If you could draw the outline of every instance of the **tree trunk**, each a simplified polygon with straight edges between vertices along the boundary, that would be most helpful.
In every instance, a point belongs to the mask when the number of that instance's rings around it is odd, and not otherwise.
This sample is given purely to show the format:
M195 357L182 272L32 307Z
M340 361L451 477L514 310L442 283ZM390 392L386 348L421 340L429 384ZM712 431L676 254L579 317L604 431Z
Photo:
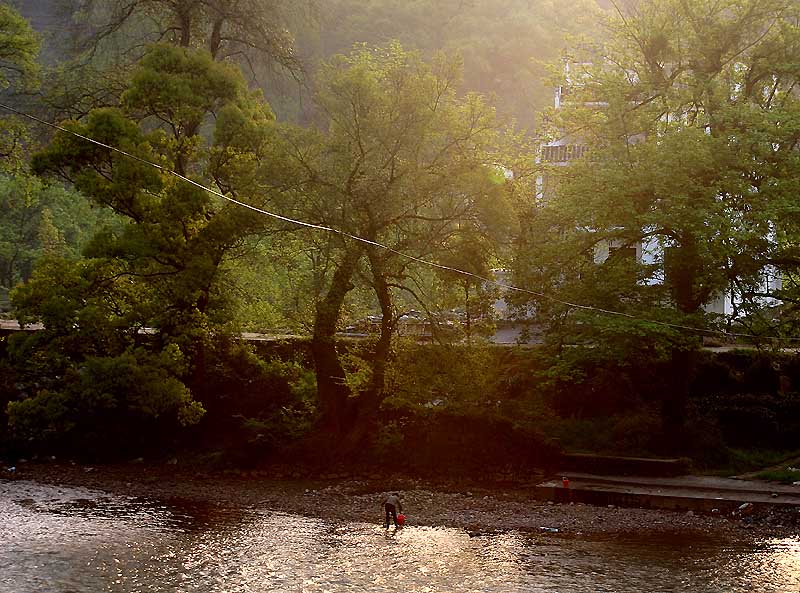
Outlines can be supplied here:
M347 293L354 288L351 280L361 255L361 249L352 246L334 272L330 288L321 301L317 304L312 342L312 352L314 360L317 383L317 392L321 415L320 422L322 430L334 433L341 433L347 425L349 390L345 383L345 374L336 349L335 334L342 306Z
M371 378L368 387L353 400L354 407L348 419L350 424L345 427L346 434L342 444L343 449L348 452L361 450L375 426L378 412L385 394L384 389L386 369L391 347L391 341L395 326L393 302L383 265L374 247L368 250L368 257L373 280L373 289L382 312L380 335L373 349L371 362L372 366Z
M696 313L701 305L698 298L697 282L701 264L699 258L697 240L694 236L686 234L681 236L679 246L675 248L675 255L670 272L670 276L673 299L679 311L686 314Z
M669 391L662 403L662 427L664 435L673 447L685 442L685 425L690 388L696 360L695 352L685 345L678 345L672 352L670 367L672 380ZM682 313L688 315L697 313L704 303L697 285L701 267L696 236L685 234L680 238L680 244L677 248L670 275L673 299L678 310Z
M373 247L369 254L370 265L373 276L373 285L381 310L382 315L380 336L375 348L373 359L374 363L370 390L379 400L383 393L386 365L390 350L391 340L395 325L393 308L390 290L382 264Z
M178 0L176 7L176 11L177 27L179 31L179 36L178 45L181 47L189 47L191 43L191 33L192 13L194 2L186 0Z
M214 20L211 33L208 44L212 58L216 60L221 46L221 32L224 22L223 16L220 16Z
M471 345L471 330L472 332L471 323L470 298L470 284L468 280L465 280L464 284L465 302L465 306L466 326L465 326L467 341L468 345Z

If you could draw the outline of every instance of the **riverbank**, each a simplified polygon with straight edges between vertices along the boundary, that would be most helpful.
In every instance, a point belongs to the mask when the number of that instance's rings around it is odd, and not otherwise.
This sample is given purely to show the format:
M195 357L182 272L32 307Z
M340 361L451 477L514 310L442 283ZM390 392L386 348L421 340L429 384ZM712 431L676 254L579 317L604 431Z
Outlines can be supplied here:
M382 520L380 505L382 494L389 490L401 491L409 525L442 526L465 529L473 534L510 530L542 530L564 534L609 534L669 532L694 532L729 537L742 533L767 537L800 537L800 513L794 509L763 511L742 517L617 507L600 507L582 504L558 504L538 502L532 498L532 489L544 476L532 475L516 480L503 482L468 479L424 479L407 476L330 474L320 477L305 476L293 468L272 468L255 471L199 471L174 464L85 465L51 462L25 462L16 464L14 472L4 471L4 477L56 485L88 488L123 495L160 499L182 499L196 502L253 507L339 521L378 522Z

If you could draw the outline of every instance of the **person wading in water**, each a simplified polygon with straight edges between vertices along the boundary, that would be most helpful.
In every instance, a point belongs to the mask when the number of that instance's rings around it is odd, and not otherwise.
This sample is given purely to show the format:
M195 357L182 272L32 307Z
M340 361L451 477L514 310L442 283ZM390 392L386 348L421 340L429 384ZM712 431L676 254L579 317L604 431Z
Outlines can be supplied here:
M399 493L394 492L389 494L383 501L383 505L385 513L385 519L384 524L387 529L389 528L390 515L396 528L399 526L397 515L398 512L402 513L402 505L399 497Z

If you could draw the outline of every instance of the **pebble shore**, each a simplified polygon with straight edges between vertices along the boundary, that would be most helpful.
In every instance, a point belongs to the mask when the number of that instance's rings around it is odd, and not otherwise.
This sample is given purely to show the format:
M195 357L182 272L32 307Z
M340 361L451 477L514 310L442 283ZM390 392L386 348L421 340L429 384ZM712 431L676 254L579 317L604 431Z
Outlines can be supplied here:
M17 464L13 472L5 471L4 478L30 480L47 484L90 488L116 494L159 499L181 499L205 503L259 508L342 521L377 523L382 521L381 499L384 493L393 490L401 492L408 525L460 528L476 535L509 530L539 530L577 535L670 532L693 532L733 538L739 533L768 537L800 536L800 514L796 511L756 513L747 517L741 517L617 507L600 507L582 504L556 504L537 501L532 496L532 488L537 482L536 475L527 481L479 483L473 480L425 479L403 476L367 476L336 474L310 478L297 472L274 470L221 472L195 471L175 465L132 464L108 466L86 466L68 463L29 463Z

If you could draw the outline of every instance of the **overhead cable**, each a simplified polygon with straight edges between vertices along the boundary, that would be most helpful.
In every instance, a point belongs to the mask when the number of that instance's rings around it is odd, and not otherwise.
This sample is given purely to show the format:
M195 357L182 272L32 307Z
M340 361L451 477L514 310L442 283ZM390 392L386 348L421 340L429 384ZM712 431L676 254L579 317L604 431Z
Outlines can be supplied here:
M490 278L454 267L437 263L400 251L376 241L371 240L328 226L311 223L282 215L256 207L226 195L221 192L202 184L166 167L89 137L10 106L0 103L0 108L20 116L76 137L154 168L165 174L171 175L202 190L227 201L271 218L299 226L339 235L348 239L378 248L426 266L472 278L508 291L526 294L553 302L572 309L619 317L639 322L698 333L713 334L733 338L766 339L762 336L696 327L644 318L628 313L565 301L554 296L509 284ZM768 337L774 340L800 340L792 337Z

